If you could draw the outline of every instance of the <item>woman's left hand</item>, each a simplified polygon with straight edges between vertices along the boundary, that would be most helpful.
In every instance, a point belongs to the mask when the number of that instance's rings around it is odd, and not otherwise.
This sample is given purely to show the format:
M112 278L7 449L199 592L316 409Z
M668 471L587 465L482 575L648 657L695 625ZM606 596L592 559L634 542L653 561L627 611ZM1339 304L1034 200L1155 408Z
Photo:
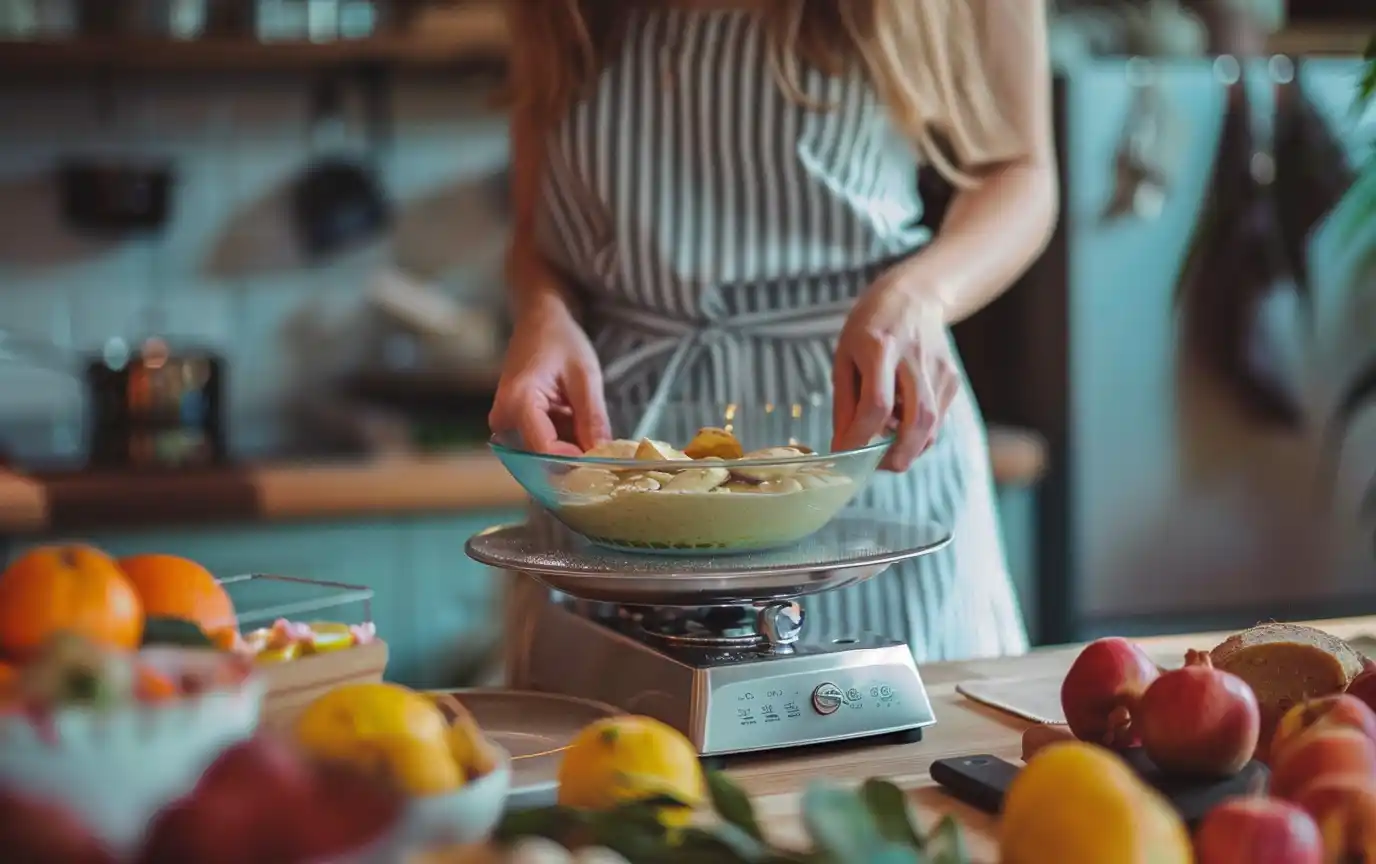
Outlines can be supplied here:
M833 375L834 393L833 450L862 447L890 428L896 428L896 439L880 468L902 473L935 441L937 431L959 389L961 381L946 333L944 311L940 303L897 272L881 277L862 295L849 315L838 342Z

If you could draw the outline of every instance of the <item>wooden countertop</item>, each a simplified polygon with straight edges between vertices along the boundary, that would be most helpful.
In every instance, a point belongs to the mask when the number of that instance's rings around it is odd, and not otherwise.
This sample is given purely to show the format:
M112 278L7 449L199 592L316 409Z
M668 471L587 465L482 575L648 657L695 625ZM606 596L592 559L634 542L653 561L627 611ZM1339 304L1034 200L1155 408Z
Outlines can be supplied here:
M1048 687L1057 688L1080 647L1076 646L1036 651L1024 657L953 663L926 664L921 669L938 721L921 743L840 749L812 754L759 757L730 771L734 779L752 796L762 821L784 844L802 838L799 810L802 793L811 783L856 784L872 777L886 778L907 790L920 816L932 823L948 812L963 823L976 862L992 864L997 861L994 819L946 796L927 774L933 760L964 755L991 754L1020 765L1022 733L1033 724L971 701L956 692L958 683L979 679L1046 679ZM1215 633L1136 639L1159 661L1178 663L1188 648L1211 648L1231 634ZM1347 639L1376 634L1376 617L1314 622L1315 626Z
M155 473L92 471L59 476L30 477L0 469L0 534L31 534L52 531L136 529L182 524L242 523L361 517L403 513L503 509L523 506L527 497L492 454L483 450L430 457L387 457L329 464L244 465L219 470ZM1040 479L1047 459L1041 438L1023 431L995 428L989 434L995 480L1002 485L1026 486Z

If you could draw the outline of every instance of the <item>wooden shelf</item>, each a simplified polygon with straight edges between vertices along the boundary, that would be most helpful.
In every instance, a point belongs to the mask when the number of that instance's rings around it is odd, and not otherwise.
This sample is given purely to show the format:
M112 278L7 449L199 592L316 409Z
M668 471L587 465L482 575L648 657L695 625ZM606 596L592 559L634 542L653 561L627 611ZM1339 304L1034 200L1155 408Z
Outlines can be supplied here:
M1369 22L1353 22L1349 24L1307 24L1290 27L1273 35L1269 41L1268 48L1272 53L1300 56L1361 56L1371 38L1376 25Z
M245 38L212 38L190 41L109 37L39 43L0 41L0 71L59 72L289 71L377 64L402 68L430 68L504 59L509 47L503 15L497 7L477 6L459 21L436 32L409 33L331 42L260 42Z

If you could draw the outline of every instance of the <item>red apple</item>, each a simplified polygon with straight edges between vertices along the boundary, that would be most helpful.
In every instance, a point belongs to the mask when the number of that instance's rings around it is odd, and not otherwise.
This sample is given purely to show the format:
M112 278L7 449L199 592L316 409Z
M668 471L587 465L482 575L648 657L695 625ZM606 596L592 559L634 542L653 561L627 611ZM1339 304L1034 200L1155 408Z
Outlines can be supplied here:
M1331 728L1319 727L1293 741L1273 759L1270 792L1273 796L1292 800L1307 786L1327 777L1345 775L1376 776L1376 743L1355 729L1335 726Z
M1196 864L1325 864L1320 833L1313 819L1302 809L1292 803L1261 797L1245 797L1226 800L1208 812L1195 833Z
M115 858L99 839L73 814L63 807L27 796L15 790L0 791L0 861L28 864L114 864Z
M1255 755L1260 732L1261 720L1259 704L1251 687L1236 675L1214 668L1208 652L1190 651L1182 668L1163 673L1147 688L1132 716L1146 753L1157 767L1168 773L1213 777L1227 777L1237 774Z
M1327 861L1376 862L1376 788L1371 777L1348 775L1321 778L1305 787L1295 801L1314 818L1323 840Z
M1158 666L1133 642L1117 637L1099 639L1085 647L1073 663L1062 685L1061 694L1062 708L1072 732L1081 740L1118 748L1133 746L1139 741L1132 723L1135 709L1143 693L1159 674Z
M1338 694L1307 701L1292 707L1279 720L1271 744L1270 757L1273 761L1287 748L1302 735L1312 729L1342 727L1354 729L1376 742L1376 714L1358 698L1347 694Z
M318 767L311 803L293 827L294 841L302 861L338 860L343 855L376 842L397 826L405 810L406 798L399 791L351 768L340 766L323 765Z
M278 798L303 798L310 794L313 787L313 774L302 756L288 744L276 738L260 735L231 746L221 753L202 775L193 792L196 797L247 796L262 798L266 793Z

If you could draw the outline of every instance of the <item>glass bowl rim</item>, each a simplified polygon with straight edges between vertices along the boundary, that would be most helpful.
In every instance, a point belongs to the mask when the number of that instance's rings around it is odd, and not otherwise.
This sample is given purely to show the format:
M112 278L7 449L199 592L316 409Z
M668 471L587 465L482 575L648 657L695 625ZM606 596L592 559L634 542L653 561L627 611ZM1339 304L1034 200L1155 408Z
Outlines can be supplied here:
M623 470L660 470L681 471L692 463L734 468L778 467L793 465L809 465L870 454L888 449L896 440L896 435L888 432L862 447L824 453L814 453L764 459L700 460L641 460L605 457L576 456L544 453L511 446L498 440L499 436L495 434L489 437L489 445L496 453L538 459L544 461L576 467L606 466Z

